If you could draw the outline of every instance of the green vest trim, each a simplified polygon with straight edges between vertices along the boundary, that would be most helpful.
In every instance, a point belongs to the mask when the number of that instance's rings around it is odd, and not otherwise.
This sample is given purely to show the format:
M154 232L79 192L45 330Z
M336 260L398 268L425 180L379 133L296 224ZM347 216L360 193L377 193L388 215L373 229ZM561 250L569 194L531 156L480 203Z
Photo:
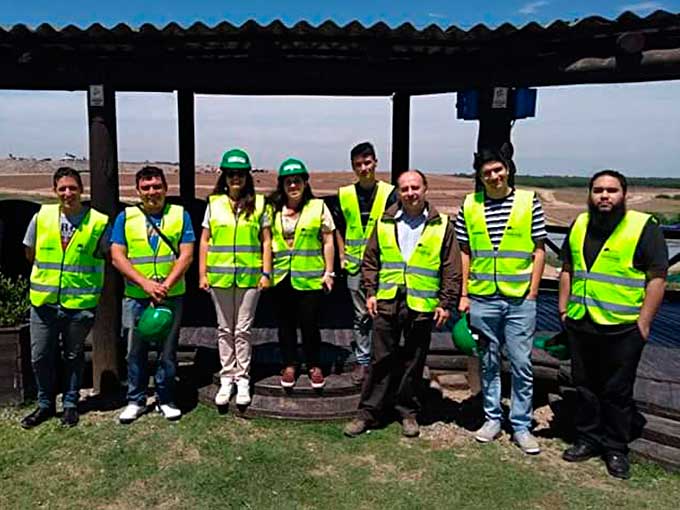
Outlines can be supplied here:
M210 218L210 237L207 256L207 275L210 286L221 288L229 288L235 285L240 288L253 288L257 286L262 270L261 219L265 211L265 201L263 196L258 194L255 198L255 210L248 216L242 214L235 216L228 195L214 195L209 198Z
M283 236L282 215L281 211L276 212L272 226L273 272L273 284L277 286L289 273L291 278L291 285L298 290L321 290L325 265L321 237L321 227L324 202L320 199L311 199L305 205L300 214L296 227L294 236L293 247L289 248Z
M345 268L349 274L355 274L359 271L366 245L376 224L384 212L387 201L394 188L393 185L377 180L375 194L365 229L362 225L359 204L354 184L342 187L338 191L339 203L346 222L345 243Z
M162 281L169 275L176 261L176 257L165 241L159 238L155 252L149 243L147 232L147 221L143 212L135 206L125 208L125 234L127 245L127 256L134 268L147 279ZM161 222L160 229L168 238L178 251L183 227L184 211L182 206L166 204ZM140 299L150 298L148 294L140 287L130 281L126 280L125 285L125 296ZM185 294L185 283L184 276L169 289L168 296L178 296Z
M399 287L406 287L407 305L412 310L426 313L433 312L439 303L441 252L449 217L441 213L436 220L430 221L425 225L419 241L408 262L404 261L398 244L396 230L396 221L391 218L384 218L379 221L377 227L378 242L380 251L380 268L378 274L378 289L376 295L377 300L387 300L394 299Z
M531 236L534 192L516 189L512 209L500 243L497 250L494 250L488 231L484 211L484 192L473 193L466 196L463 207L470 241L471 260L467 286L468 293L474 295L492 295L498 292L507 297L523 297L529 289L533 267L533 254L535 244Z
M602 247L589 271L586 266L583 250L589 219L589 213L582 213L576 220L569 235L569 243L573 268L571 289L567 310L567 317L576 320L583 318L587 312L595 323L603 325L616 325L637 322L645 295L646 281L645 273L633 267L633 261L636 248L643 230L651 215L629 210Z
M31 273L29 298L32 305L37 307L47 304L57 304L69 309L87 309L97 307L104 283L104 259L95 257L98 244L108 225L108 217L92 208L87 212L64 250L61 243L60 208L58 204L42 206L37 216L36 233L35 258Z

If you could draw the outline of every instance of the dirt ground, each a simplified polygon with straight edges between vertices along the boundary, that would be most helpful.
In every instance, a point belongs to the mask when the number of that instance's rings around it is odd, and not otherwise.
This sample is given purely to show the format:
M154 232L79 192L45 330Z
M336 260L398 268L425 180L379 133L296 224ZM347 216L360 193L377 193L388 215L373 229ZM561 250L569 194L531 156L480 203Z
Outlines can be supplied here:
M0 159L0 194L28 197L52 197L51 175L56 167L66 164L82 170L87 170L87 160L65 162L49 161ZM569 188L554 190L534 187L542 201L548 223L554 225L568 225L584 209L586 197L585 189ZM429 174L428 198L442 213L453 214L457 211L465 195L473 190L474 184L471 179L439 174ZM680 212L680 201L654 198L660 194L678 194L677 189L631 187L629 191L628 203L636 209L651 212ZM348 169L343 171L327 172L312 172L311 184L316 196L333 195L339 187L353 181L353 173ZM121 199L132 200L136 197L134 187L134 173L147 162L121 163L119 178ZM208 165L198 165L196 169L196 196L202 199L209 194L216 180L218 168ZM256 190L267 193L275 187L277 173L273 170L256 170L254 174ZM179 194L178 165L167 163L152 163L163 168L167 176L171 194ZM378 177L389 181L389 172L380 172ZM84 186L89 189L89 175L84 174Z

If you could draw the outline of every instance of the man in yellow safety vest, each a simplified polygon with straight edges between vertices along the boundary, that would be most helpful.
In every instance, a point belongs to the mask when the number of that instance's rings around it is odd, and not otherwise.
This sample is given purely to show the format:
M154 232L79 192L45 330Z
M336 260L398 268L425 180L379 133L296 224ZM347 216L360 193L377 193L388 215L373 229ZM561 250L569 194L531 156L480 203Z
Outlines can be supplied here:
M394 408L401 416L403 436L414 437L419 434L417 415L420 409L418 392L430 343L432 327L440 327L450 318L450 310L458 302L461 281L460 254L453 227L446 215L440 213L426 200L427 180L419 170L403 172L397 182L399 202L387 209L376 227L367 244L362 266L362 282L367 294L366 308L373 319L373 349L369 373L363 385L358 417L346 425L344 433L353 438L385 419ZM404 337L404 345L400 347L402 333Z
M663 300L668 263L668 250L663 235L652 215L626 209L627 182L623 175L613 170L603 170L592 177L589 184L588 211L579 215L572 225L562 248L563 269L560 278L559 307L560 317L567 330L572 360L572 379L577 391L577 409L574 417L577 435L575 444L563 453L564 460L575 463L602 454L609 474L625 480L631 474L627 455L634 413L633 390L637 368L643 348L649 337L651 323Z

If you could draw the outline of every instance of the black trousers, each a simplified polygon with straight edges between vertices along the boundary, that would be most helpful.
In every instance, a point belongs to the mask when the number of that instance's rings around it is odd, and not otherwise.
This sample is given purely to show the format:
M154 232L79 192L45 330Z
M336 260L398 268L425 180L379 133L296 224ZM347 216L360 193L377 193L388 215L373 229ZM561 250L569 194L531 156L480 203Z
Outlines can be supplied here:
M577 407L574 419L578 439L607 452L628 452L628 444L631 440L633 420L635 409L633 394L636 372L644 345L644 341L637 327L629 332L613 335L585 334L567 327L572 356L572 378L577 391Z
M284 366L299 366L297 351L297 327L301 329L303 348L308 368L318 367L320 363L320 352L321 338L319 328L319 314L323 291L301 291L293 288L289 276L273 288L278 321L278 336L281 353Z
M368 421L375 422L383 420L387 412L395 409L402 418L415 418L421 407L418 394L431 337L433 313L416 312L407 308L404 294L400 294L393 301L379 301L379 316L373 320L373 345L370 369L367 377L364 381L359 408L359 417ZM403 333L404 345L399 345Z

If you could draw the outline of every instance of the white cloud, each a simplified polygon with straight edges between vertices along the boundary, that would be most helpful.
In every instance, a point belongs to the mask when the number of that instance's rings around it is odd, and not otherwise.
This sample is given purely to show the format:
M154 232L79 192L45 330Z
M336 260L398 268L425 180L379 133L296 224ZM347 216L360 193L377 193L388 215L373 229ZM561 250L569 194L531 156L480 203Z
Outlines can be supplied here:
M641 14L647 14L653 11L661 9L664 7L662 3L653 1L649 1L647 2L643 2L632 4L623 5L620 9L621 12L626 11L630 11L635 12Z
M519 13L527 15L531 14L535 14L541 8L548 5L550 1L544 0L539 0L524 4L519 10Z

